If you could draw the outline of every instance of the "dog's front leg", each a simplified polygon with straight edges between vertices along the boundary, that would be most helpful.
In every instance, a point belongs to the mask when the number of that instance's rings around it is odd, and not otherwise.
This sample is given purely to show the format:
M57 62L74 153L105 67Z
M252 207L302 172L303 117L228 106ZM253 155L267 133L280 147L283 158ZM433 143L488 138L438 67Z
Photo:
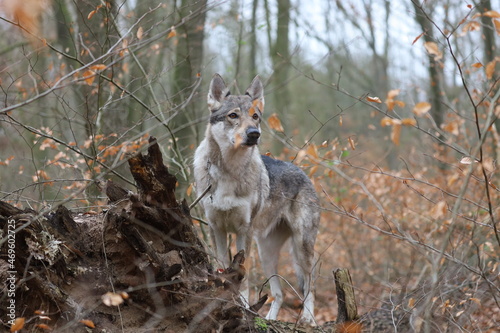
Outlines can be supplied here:
M211 232L212 238L215 244L216 252L216 257L220 266L225 269L229 267L229 261L227 249L227 237L226 232L217 227L212 225L211 228Z
M247 308L250 306L249 301L249 268L248 270L249 264L249 252L251 245L252 238L248 230L247 232L241 233L237 235L236 244L238 251L245 249L245 264L246 272L245 277L241 284L240 291L241 298L244 304Z

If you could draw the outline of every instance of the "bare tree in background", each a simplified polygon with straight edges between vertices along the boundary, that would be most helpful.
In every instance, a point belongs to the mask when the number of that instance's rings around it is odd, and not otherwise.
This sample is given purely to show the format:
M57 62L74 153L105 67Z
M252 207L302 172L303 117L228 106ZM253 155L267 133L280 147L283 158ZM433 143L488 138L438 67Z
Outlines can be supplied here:
M270 48L271 56L273 67L272 81L274 88L273 97L274 95L275 108L276 110L287 111L290 100L290 94L288 86L289 80L289 73L290 51L289 32L291 5L290 0L277 0L277 11L276 38Z
M174 74L173 81L175 94L173 99L176 110L179 114L175 121L176 126L182 126L191 123L203 114L205 110L204 106L204 99L200 95L201 89L200 85L202 72L204 40L204 29L207 7L207 0L182 0L177 10L178 19L184 22L178 30L179 37L176 52ZM185 146L191 143L199 142L199 138L195 136L198 132L194 130L195 126L188 126L177 134L181 146Z
M443 123L444 117L443 92L443 71L442 64L440 61L441 57L432 52L428 52L428 61L429 83L430 101L432 105L431 114L438 130ZM430 19L433 7L430 5L425 7L429 12L424 12L424 9L417 2L412 0L413 5L415 12L415 18L424 33L423 37L427 45L437 45L434 31L434 27Z

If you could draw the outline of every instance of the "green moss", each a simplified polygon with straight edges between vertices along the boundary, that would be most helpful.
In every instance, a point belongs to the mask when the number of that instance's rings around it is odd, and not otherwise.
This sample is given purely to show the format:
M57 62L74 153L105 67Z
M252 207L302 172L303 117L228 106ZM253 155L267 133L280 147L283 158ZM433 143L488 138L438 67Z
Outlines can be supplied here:
M267 323L263 318L259 317L255 317L254 320L255 329L259 332L266 332L268 331L268 327Z

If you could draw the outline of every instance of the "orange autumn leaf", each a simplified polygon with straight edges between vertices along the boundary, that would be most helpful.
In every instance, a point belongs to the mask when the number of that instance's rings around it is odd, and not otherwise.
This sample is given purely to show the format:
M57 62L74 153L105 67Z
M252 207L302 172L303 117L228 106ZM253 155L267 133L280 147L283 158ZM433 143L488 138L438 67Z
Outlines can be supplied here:
M414 118L405 118L401 120L401 124L405 126L416 126L417 122L416 121Z
M367 101L371 102L380 103L378 104L382 103L382 102L379 97L377 97L367 96L366 99Z
M44 324L37 324L36 327L44 330L50 330L50 327L48 325Z
M319 166L317 165L316 165L312 167L311 168L309 172L309 177L311 178L317 171Z
M352 150L353 150L357 149L355 148L355 144L352 138L350 137L348 137L348 141L350 146Z
M40 0L13 0L5 1L5 0L1 2L0 6L3 12L21 27L22 27L21 31L25 37L35 44L40 43L37 37L40 33L40 18L44 11L51 6L44 1Z
M497 35L500 35L500 21L495 19L494 21L493 19L493 21Z
M12 155L9 157L4 161L0 161L0 165L9 165L10 161L14 159L15 158L14 155Z
M433 55L435 60L438 61L441 59L442 59L442 53L439 49L437 44L434 42L426 42L425 41L424 46L427 52L431 55Z
M425 33L426 32L424 32L423 32L415 38L412 43L413 46Z
M88 68L92 71L99 71L103 70L107 68L107 66L103 64L95 64L97 65L93 65Z
M392 119L389 117L385 117L381 119L380 125L383 127L389 126L392 125Z
M459 164L460 163L465 165L469 165L473 163L474 161L471 157L465 156L460 160Z
M361 333L363 328L362 324L358 322L352 321L347 321L349 322L342 323L338 325L337 326L336 328L338 333Z
M494 59L486 65L485 71L487 79L491 80L495 71L496 61L496 59Z
M271 114L268 119L268 124L270 128L276 131L280 132L284 132L284 128L282 126L281 122L276 113Z
M463 32L474 31L478 31L481 29L481 25L478 22L474 21L470 21L463 26L462 31Z
M93 81L94 83L96 73L94 71L90 70L85 70L82 75L86 84L88 85L92 85Z
M25 322L25 318L23 317L19 317L15 319L13 324L12 325L10 329L10 332L15 332L21 330L24 326Z
M478 62L471 65L473 66L471 67L476 68L480 68L484 66L480 63Z
M318 158L318 153L317 148L315 144L312 143L307 147L306 152L309 157L312 157L316 159Z
M388 110L391 111L393 110L395 106L401 107L401 108L405 106L405 104L404 102L399 100L395 100L391 98L388 98L385 102L386 105Z
M94 325L93 321L86 319L82 319L84 320L80 320L79 322L90 328L95 328L95 323Z
M492 10L490 10L483 13L483 17L484 16L492 18L500 18L500 13L496 11Z
M394 99L397 95L399 95L400 90L398 89L391 89L387 94L387 100L386 98L385 103L387 106L387 110L391 111L395 109L393 108L396 106L403 107L405 106L405 102Z
M418 102L414 107L412 111L415 115L420 116L422 116L429 112L429 111L431 108L431 104L427 102Z
M408 301L408 306L409 308L413 308L415 305L415 300L414 298L410 298Z
M168 35L167 34L167 39L169 39L173 37L177 36L177 34L176 30L174 26L172 26L170 31Z
M405 105L405 102L398 100L396 100L394 101L397 106L402 108L405 107L406 103Z
M395 145L399 145L400 141L401 125L402 124L394 124L393 128L392 126L391 136L391 140Z
M123 303L125 301L124 300L121 294L119 294L111 292L108 292L100 297L103 303L107 306L117 306Z
M91 10L93 11L89 12L87 19L89 20L96 14L97 10Z
M380 123L382 127L390 126L395 125L401 125L401 120L388 117L383 117L385 118L382 118Z
M89 20L97 13L99 9L103 7L103 5L101 4L97 6L95 10L93 10L88 14L87 19Z
M400 89L393 89L388 92L387 97L389 99L394 99L398 94L399 96L400 90Z

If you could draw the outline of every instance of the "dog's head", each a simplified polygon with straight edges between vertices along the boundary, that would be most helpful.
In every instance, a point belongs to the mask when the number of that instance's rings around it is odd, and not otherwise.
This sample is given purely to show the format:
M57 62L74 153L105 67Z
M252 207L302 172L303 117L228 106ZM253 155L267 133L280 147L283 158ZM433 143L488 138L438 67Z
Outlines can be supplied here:
M215 137L219 144L231 144L235 149L254 146L258 144L261 132L260 125L262 115L264 108L263 85L258 76L255 77L244 95L231 95L224 81L220 75L215 74L210 84L208 96L208 106L211 113L210 120L210 130Z

